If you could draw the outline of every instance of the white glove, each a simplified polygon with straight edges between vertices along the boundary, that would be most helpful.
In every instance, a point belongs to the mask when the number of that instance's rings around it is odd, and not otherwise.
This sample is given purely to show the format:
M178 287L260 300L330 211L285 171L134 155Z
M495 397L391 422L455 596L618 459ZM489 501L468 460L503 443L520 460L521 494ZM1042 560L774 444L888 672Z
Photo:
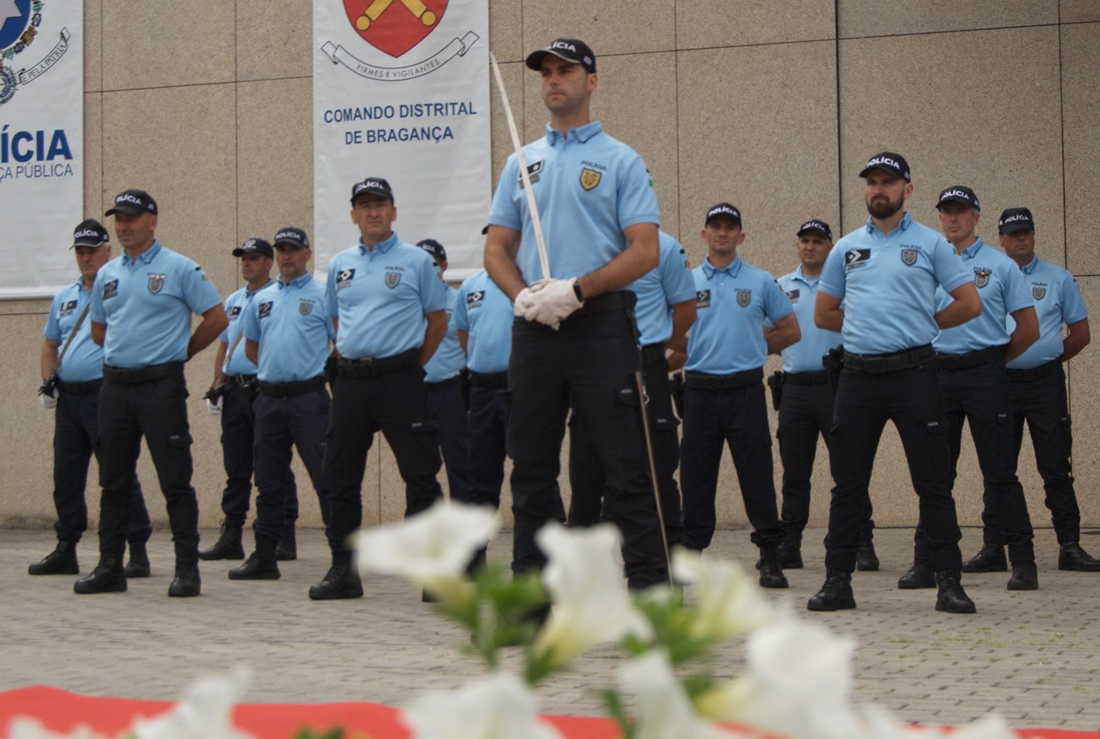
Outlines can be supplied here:
M546 281L531 291L530 300L533 305L528 312L532 316L526 319L541 323L557 330L561 321L567 318L583 305L582 301L578 299L574 288L577 278L568 279L553 279Z
M51 378L42 382L38 391L38 397L43 408L49 410L53 409L57 406L58 391L55 378Z
M57 404L57 399L53 396L45 394L39 394L38 397L43 408L49 410L54 409Z
M545 282L538 282L526 287L518 293L514 302L513 309L514 316L530 321L534 320L535 311L534 313L535 305L534 294L544 286Z
M215 402L207 398L206 402L208 413L213 416L221 415L223 406L223 397L219 394Z

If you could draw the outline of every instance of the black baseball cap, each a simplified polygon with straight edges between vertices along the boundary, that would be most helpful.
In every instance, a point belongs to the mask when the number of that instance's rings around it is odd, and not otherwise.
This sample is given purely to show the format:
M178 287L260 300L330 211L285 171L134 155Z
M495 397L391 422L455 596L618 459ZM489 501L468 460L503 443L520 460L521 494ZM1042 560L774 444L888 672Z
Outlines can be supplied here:
M108 232L102 224L96 219L86 219L76 226L73 235L74 240L71 249L78 246L93 247L97 247L109 244L110 239Z
M822 220L818 219L810 219L800 225L796 235L800 236L807 232L814 232L819 234L830 240L832 239L832 235L830 226Z
M547 54L551 54L571 63L580 64L589 73L596 73L596 58L590 47L583 40L567 38L558 38L544 48L530 53L526 58L526 66L531 69L537 71L541 69L541 63Z
M447 257L445 249L441 243L434 239L424 239L418 242L417 246L430 254L437 263L447 261Z
M280 229L275 235L273 243L276 247L280 244L288 244L293 245L299 248L310 248L310 243L307 235L304 230L296 227L288 226Z
M110 216L116 213L124 213L134 215L140 215L145 213L158 214L157 204L153 197L143 190L133 189L127 189L115 196L113 207L106 211L105 215Z
M239 247L233 249L232 256L237 257L257 254L273 258L274 254L271 244L262 238L252 237L243 241Z
M729 218L735 221L739 227L742 223L741 211L732 204L726 202L722 202L712 206L707 210L705 218L705 225L709 225L712 220L716 218L723 217Z
M872 170L881 169L902 178L907 181L911 181L911 172L907 162L903 156L894 152L885 151L877 154L870 158L858 175L865 178Z
M1025 207L1016 207L1003 210L998 221L998 232L1001 234L1013 233L1023 231L1034 231L1035 227L1034 220L1031 211Z
M944 203L952 202L960 203L980 212L981 209L979 199L970 187L959 185L955 185L945 189L940 193L935 207L939 210Z
M388 199L393 204L394 200L392 188L386 179L377 177L367 177L362 181L355 183L352 188L351 195L351 201L353 204L359 196L366 194L371 194Z

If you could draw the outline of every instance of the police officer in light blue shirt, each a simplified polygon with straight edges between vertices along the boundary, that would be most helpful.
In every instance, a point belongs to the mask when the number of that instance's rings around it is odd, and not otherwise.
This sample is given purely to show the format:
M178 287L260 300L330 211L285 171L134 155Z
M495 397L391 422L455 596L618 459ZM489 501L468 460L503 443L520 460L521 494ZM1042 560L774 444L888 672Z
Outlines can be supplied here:
M446 290L429 253L400 240L391 227L398 215L390 182L375 176L353 184L351 195L351 219L360 232L360 243L336 255L330 262L326 290L327 309L337 326L336 347L340 358L334 390L331 435L325 452L325 473L330 497L326 533L332 553L332 566L320 583L310 588L310 598L320 600L362 597L362 584L352 564L346 538L360 526L362 518L361 488L366 458L376 430L383 432L395 455L406 489L406 515L413 515L431 506L443 494L436 477L441 464L434 424L430 419L423 370L447 332Z
M748 519L753 526L752 541L760 548L760 585L771 588L788 588L779 560L778 547L783 538L778 515L771 462L771 436L768 427L762 368L769 353L776 353L799 340L800 331L790 303L770 274L741 260L736 250L746 239L740 210L725 201L708 208L701 237L708 247L708 255L703 264L693 270L697 316L688 340L685 376L682 472L685 547L701 551L710 545L716 523L715 500L723 445L728 445L734 462Z
M1011 590L1033 590L1038 588L1031 527L1022 488L1011 463L1011 445L1009 391L1004 362L1021 354L1038 336L1038 325L1030 293L1018 268L1005 254L985 244L976 232L982 206L972 188L957 184L942 191L936 204L942 231L973 275L982 303L982 314L966 323L941 331L933 345L937 353L938 380L951 454L951 481L955 478L964 422L969 426L988 495L999 514L1001 530L996 533L1009 543L1013 571L1006 587ZM918 524L915 539L914 565L899 581L899 588L935 587L923 530ZM964 572L1007 570L1002 546L993 546L962 565ZM952 300L942 288L937 290L937 308L944 309ZM1006 317L1013 316L1017 325L1011 335L1006 331ZM992 562L994 550L1000 562Z
M229 580L259 580L280 578L277 546L286 540L286 531L293 531L297 500L291 506L288 498L296 493L291 468L292 447L296 448L319 498L323 519L327 522L327 496L323 479L324 443L330 404L323 372L335 333L323 286L307 271L312 252L306 233L297 227L281 228L273 240L280 278L256 294L241 318L246 357L257 366L258 395L255 401L254 466L258 492L254 528L256 549L242 565L229 571Z
M669 375L670 365L665 352L671 350L679 362L678 370L686 356L686 337L696 315L694 281L683 246L663 230L659 234L660 260L658 267L635 281L629 288L636 294L635 316L642 352L644 381L649 402L648 407L666 538L670 546L678 545L682 537L682 507L675 475L679 460L678 420L673 412ZM572 493L568 521L571 526L589 526L600 522L604 478L595 447L578 415L574 413L570 428L570 484Z
M92 574L73 585L77 593L95 593L127 590L121 562L128 515L127 498L132 485L141 437L145 437L162 487L175 546L176 568L168 595L179 597L197 596L201 589L198 567L198 512L195 491L191 486L192 464L183 363L215 341L228 324L218 293L196 262L163 246L155 237L158 214L157 202L143 190L127 190L116 196L107 216L114 216L115 233L125 252L102 267L93 288L90 316L93 340L104 346L104 382L100 397L99 419L102 449L100 473L103 490L100 519L100 562ZM202 315L202 322L189 337L193 312Z
M956 613L973 613L976 609L960 584L961 555L957 544L961 536L947 472L950 457L931 344L940 329L951 328L979 315L982 307L972 275L946 240L933 230L914 221L904 207L913 190L909 165L899 153L883 152L870 158L860 174L864 181L864 199L869 215L867 223L840 239L826 258L816 298L814 318L818 328L842 332L845 353L834 402L834 434L831 458L834 482L826 544L826 581L808 603L809 610L836 610L856 607L851 585L860 533L870 517L869 485L876 451L886 421L892 419L902 439L929 544L929 556L938 588L936 609ZM942 310L936 311L935 288L940 285L955 300Z
M95 219L87 219L75 227L73 246L81 278L57 294L51 304L45 328L40 363L43 385L39 392L44 406L55 410L53 474L54 487L53 498L58 517L55 527L58 541L54 551L28 568L31 575L76 574L80 571L75 548L87 526L85 491L89 461L93 453L99 455L97 414L99 393L102 383L102 348L92 340L88 317L92 287L97 273L111 256L108 231ZM142 577L151 574L146 548L151 528L140 485L135 474L129 498L127 533L130 549L130 561L125 569L128 577Z
M1012 443L1009 459L1014 472L1022 442L1024 422L1028 424L1039 472L1044 481L1045 496L1060 547L1058 565L1060 570L1100 572L1100 562L1080 546L1080 513L1074 488L1071 459L1072 433L1062 364L1078 354L1091 341L1087 308L1072 275L1060 266L1037 257L1035 251L1035 221L1028 208L1010 208L1003 211L999 220L1000 244L1020 270L1029 289L1038 315L1039 337L1026 351L1008 362L1009 393ZM983 514L985 545L982 550L995 563L997 553L1003 562L1003 539L998 537L1002 524L987 480Z

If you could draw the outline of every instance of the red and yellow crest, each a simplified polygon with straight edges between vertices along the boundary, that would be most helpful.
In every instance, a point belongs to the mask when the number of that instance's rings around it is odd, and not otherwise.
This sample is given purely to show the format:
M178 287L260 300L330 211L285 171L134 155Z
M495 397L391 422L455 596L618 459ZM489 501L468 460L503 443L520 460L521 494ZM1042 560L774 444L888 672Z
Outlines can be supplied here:
M363 39L379 50L395 58L401 57L434 31L440 25L449 0L342 0L349 21Z

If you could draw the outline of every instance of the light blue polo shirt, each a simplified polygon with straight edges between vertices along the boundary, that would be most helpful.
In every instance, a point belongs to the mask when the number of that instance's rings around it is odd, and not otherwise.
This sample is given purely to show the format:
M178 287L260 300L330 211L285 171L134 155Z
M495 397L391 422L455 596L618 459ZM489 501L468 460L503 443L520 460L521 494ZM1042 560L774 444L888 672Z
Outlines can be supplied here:
M426 375L424 381L430 383L440 382L454 378L465 368L465 362L466 358L457 337L457 329L454 319L454 315L458 297L458 290L448 285L444 285L446 289L446 311L448 319L447 332L429 361L424 367Z
M933 343L936 352L947 354L963 354L996 346L1004 346L1010 342L1011 335L1006 329L1006 317L1013 312L1034 305L1029 287L1016 263L1002 252L986 244L979 236L974 243L959 253L964 265L971 270L982 302L982 311L980 315L958 326L941 331ZM940 286L937 290L937 312L954 301Z
M91 317L90 312L85 317L79 330L68 347L57 372L58 378L64 382L88 382L102 378L103 349L91 339ZM58 344L58 353L68 339L79 317L89 303L93 291L84 289L82 279L61 290L53 299L43 333L45 338Z
M707 260L692 271L696 292L697 319L690 330L686 371L713 374L729 374L763 367L767 357L767 347L763 332L765 321L776 322L793 313L791 304L769 273L746 263L738 256L726 268L717 269Z
M940 284L948 293L973 280L973 273L965 267L951 245L937 232L913 220L908 211L894 230L887 235L880 232L869 217L866 225L851 232L837 242L826 259L818 290L844 301L843 344L846 350L858 354L885 354L931 344L940 330L934 319L936 303L934 290Z
M483 374L505 372L508 368L512 341L513 307L507 296L489 276L485 270L480 270L464 280L459 289L453 320L455 328L467 332L467 365L471 371Z
M523 152L534 191L547 249L551 276L558 278L580 277L604 266L628 246L622 230L640 223L659 224L659 210L651 179L644 162L634 150L603 132L599 121L571 129L565 137L549 126L544 137L524 147ZM533 228L516 158L513 153L503 168L492 203L487 223L522 232L516 261L523 279L529 284L543 279Z
M217 291L200 266L190 258L164 247L157 239L150 248L133 259L126 253L109 261L100 269L93 287L91 320L107 326L104 354L105 365L126 369L137 369L169 362L186 361L191 327L191 314L203 314L220 303Z
M695 295L694 279L688 266L686 254L680 243L667 233L659 231L660 260L658 266L628 286L636 294L635 317L642 346L659 344L669 340L672 334L672 305L693 300Z
M1039 322L1040 338L1022 354L1007 364L1009 369L1032 369L1058 359L1063 354L1063 336L1062 325L1076 323L1088 317L1087 307L1072 275L1063 268L1046 260L1035 257L1031 262L1020 269L1030 289ZM1010 315L1007 322L1007 330L1011 332L1016 325Z
M341 356L350 359L391 357L422 346L427 323L425 315L445 308L445 285L436 277L437 269L431 256L422 249L402 241L394 234L370 250L362 243L337 254L330 262L326 290L327 309L330 315L338 318L337 347Z
M258 342L258 366L257 379L263 382L278 383L298 382L314 378L322 374L326 360L330 353L330 342L335 336L332 318L328 311L324 288L308 273L285 284L281 278L255 293L240 322L245 339Z
M245 354L245 341L242 335L243 323L240 319L250 306L255 294L273 283L269 280L267 284L254 291L244 287L233 292L224 302L225 311L229 322L227 327L222 333L219 338L222 343L226 344L227 355L222 367L223 374L231 376L242 375L255 375L258 367L250 361ZM233 348L232 355L228 354L230 348Z
M783 371L789 373L823 371L822 357L829 351L842 343L841 333L818 328L814 320L814 312L816 297L821 275L810 276L804 275L801 265L793 271L777 279L777 284L785 294L793 309L800 328L801 337L799 341L782 350Z

